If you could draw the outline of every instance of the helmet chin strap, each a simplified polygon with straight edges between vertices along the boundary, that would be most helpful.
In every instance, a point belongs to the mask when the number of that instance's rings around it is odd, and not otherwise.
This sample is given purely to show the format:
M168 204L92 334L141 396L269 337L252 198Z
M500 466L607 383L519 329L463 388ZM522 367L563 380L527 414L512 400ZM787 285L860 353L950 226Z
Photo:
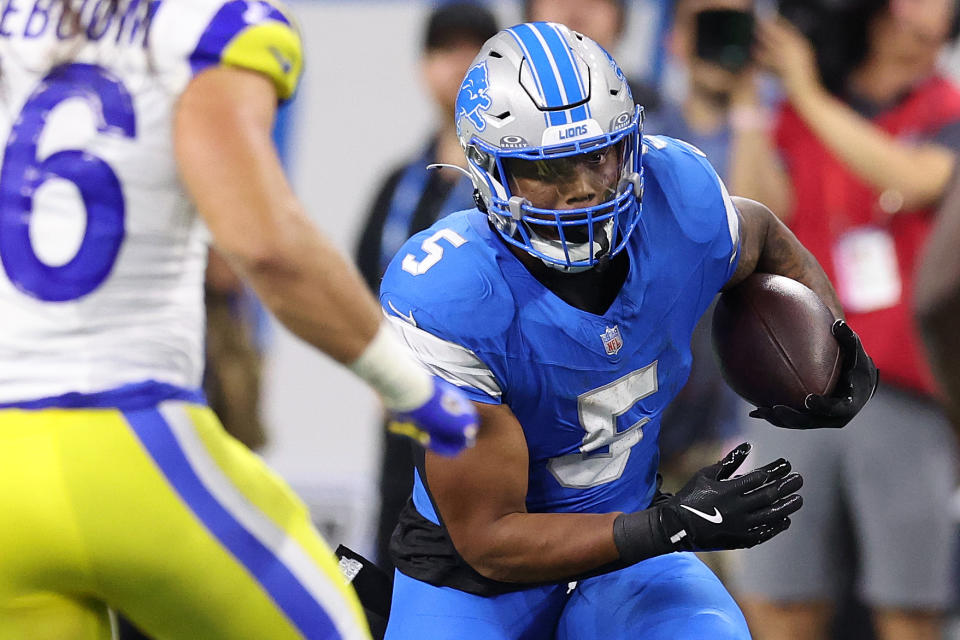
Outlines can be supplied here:
M589 260L591 256L591 243L566 243L567 250L565 254L563 243L558 240L545 239L528 226L527 230L530 238L530 243L533 249L551 258L558 260L567 261L568 257L570 262ZM602 226L600 236L593 241L593 257L598 258L609 252L613 227L613 219L611 218ZM542 263L550 268L566 273L578 273L592 269L596 265L572 265L560 264L541 258Z

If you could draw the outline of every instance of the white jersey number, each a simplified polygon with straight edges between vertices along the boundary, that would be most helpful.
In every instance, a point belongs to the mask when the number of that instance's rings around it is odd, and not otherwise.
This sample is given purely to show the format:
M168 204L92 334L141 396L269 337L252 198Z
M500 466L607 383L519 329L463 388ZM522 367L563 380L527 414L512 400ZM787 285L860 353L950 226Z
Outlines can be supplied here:
M130 138L136 136L136 122L132 99L124 85L107 71L95 65L77 63L60 66L52 70L29 96L11 130L5 149L0 176L0 258L7 276L24 293L46 302L62 302L77 299L95 290L108 276L118 255L124 235L125 202L121 186L114 170L102 159L82 149L59 150L42 159L38 157L38 145L49 118L56 108L65 101L78 99L91 110L99 133ZM45 182L54 179L67 180L76 186L86 212L86 226L83 238L75 255L63 265L51 266L40 260L31 243L30 224L36 193Z
M452 229L445 228L438 231L423 241L421 247L427 254L425 258L418 261L413 254L407 254L402 261L402 269L415 276L424 274L442 258L444 251L443 247L437 241L444 239L457 249L467 241Z
M639 401L658 390L657 361L645 368L634 371L611 383L578 396L578 408L580 423L586 432L579 453L556 457L549 461L548 468L560 484L569 488L584 489L607 483L619 478L623 473L632 449L643 437L642 428L650 419L645 417L623 431L617 433L617 418L627 412ZM609 448L607 453L590 453L604 447Z

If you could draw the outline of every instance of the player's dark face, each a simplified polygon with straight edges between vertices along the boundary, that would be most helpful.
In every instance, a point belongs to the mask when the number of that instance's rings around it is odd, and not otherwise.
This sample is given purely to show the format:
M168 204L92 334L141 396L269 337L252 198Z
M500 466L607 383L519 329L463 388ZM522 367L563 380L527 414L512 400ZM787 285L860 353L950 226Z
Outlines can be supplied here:
M512 192L527 199L534 207L559 210L576 209L599 205L611 199L615 194L620 172L622 144L564 158L536 161L509 159L505 160L505 168L508 173Z
M623 148L621 144L570 157L537 161L510 159L505 160L505 169L508 173L512 192L528 200L533 207L546 209L563 210L578 209L600 205L614 198L619 180ZM586 242L589 236L587 229L581 225L565 227L565 238L574 242ZM552 240L560 240L559 233L555 225L534 225L536 232L543 237ZM556 222L552 216L545 214L538 217L550 222ZM571 219L586 219L584 214L571 214ZM595 223L595 235L603 223Z

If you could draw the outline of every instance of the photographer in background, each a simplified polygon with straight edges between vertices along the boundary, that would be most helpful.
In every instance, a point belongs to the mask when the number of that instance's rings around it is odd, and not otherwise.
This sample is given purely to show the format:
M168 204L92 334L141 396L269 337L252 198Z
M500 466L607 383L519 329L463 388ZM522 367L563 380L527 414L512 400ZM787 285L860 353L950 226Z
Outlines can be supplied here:
M739 193L739 176L730 173L741 165L731 161L731 156L753 145L769 145L769 112L758 90L752 55L754 24L754 0L677 0L674 6L674 20L665 45L672 58L684 68L687 81L681 102L666 101L657 112L648 115L645 125L645 133L666 135L690 142L704 152L732 192Z
M780 215L823 266L837 287L851 326L858 331L881 372L881 384L864 414L841 431L798 433L757 423L746 428L758 454L786 450L806 476L804 492L808 507L795 518L791 533L745 555L739 583L742 605L758 640L814 639L826 637L838 598L852 574L857 595L872 611L877 634L883 640L940 640L943 612L952 601L955 531L950 502L956 483L956 453L954 436L934 396L935 384L923 357L910 309L917 258L934 222L933 210L946 191L960 144L960 92L936 71L936 58L949 36L955 8L953 0L864 0L856 6L807 24L832 29L846 24L847 59L817 51L795 26L783 18L758 24L756 59L779 78L786 98L777 115L770 151L739 155L733 172L751 179L738 187L738 194L763 200ZM813 32L815 42L831 39Z

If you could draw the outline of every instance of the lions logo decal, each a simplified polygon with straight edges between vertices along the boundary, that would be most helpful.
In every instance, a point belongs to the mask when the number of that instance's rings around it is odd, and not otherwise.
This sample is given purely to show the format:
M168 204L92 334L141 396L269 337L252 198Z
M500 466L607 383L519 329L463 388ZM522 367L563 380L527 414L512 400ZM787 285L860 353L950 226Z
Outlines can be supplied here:
M487 125L481 114L491 108L492 102L487 94L488 86L488 78L486 61L482 61L469 70L461 86L456 103L458 135L460 128L460 124L463 118L469 118L478 131L483 131Z

